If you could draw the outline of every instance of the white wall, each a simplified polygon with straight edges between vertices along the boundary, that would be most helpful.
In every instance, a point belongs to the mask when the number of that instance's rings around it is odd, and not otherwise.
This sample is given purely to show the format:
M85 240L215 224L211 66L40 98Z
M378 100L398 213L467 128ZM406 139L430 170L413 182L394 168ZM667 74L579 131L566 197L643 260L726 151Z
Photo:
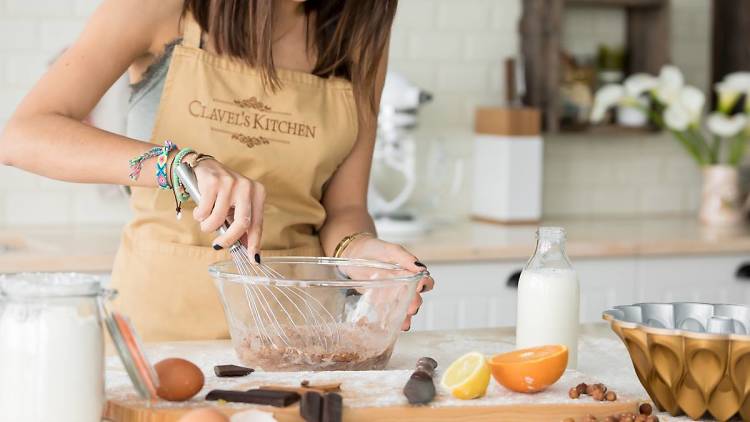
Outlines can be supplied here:
M391 68L402 72L435 95L434 103L426 107L422 115L423 139L443 138L451 154L466 159L466 167L470 166L473 111L477 104L502 103L504 96L502 61L507 57L516 54L518 43L517 29L522 0L401 0L393 32L391 48ZM549 139L545 151L548 167L545 183L545 213L549 215L575 215L601 213L635 215L654 212L689 212L696 208L699 185L699 172L667 136L607 139L557 137ZM0 0L0 127L46 66L49 60L74 39L99 0ZM108 222L113 223L125 221L129 214L125 200L99 188L51 181L0 166L0 225ZM673 1L673 61L683 69L689 82L705 88L708 84L709 20L710 2L703 0ZM591 47L594 39L616 40L621 36L621 12L586 9L565 18L575 28L565 34L564 42L574 45L576 50ZM470 194L468 180L462 193L443 202L439 209L465 214ZM424 141L420 147L423 153L428 152L430 143Z
M423 87L436 93L435 104L426 106L421 120L422 156L426 155L434 138L448 139L453 156L464 159L466 169L471 167L471 136L474 104L501 101L503 92L501 60L517 53L517 20L520 16L521 0L402 0L394 30L394 43L402 42L392 50L391 69L403 71ZM547 136L545 147L544 212L547 216L636 215L692 213L697 209L700 186L700 171L669 135L591 136ZM687 82L705 90L709 84L710 30L710 2L703 0L672 1L672 60L684 71ZM620 45L625 41L625 13L621 9L584 6L576 6L565 11L563 45L576 54L594 55L599 44ZM466 214L472 188L467 178L461 195L445 198L435 210L441 213ZM423 206L430 198L417 194L416 203ZM483 57L482 61L469 54L481 50ZM455 78L443 76L448 74L448 69L456 69ZM431 41L438 30L442 37ZM480 44L490 46L474 48Z
M82 29L88 16L98 4L100 0L0 0L0 127L2 127L20 100L42 74L50 61L75 39ZM0 225L51 224L116 224L126 221L130 213L125 197L116 188L110 187L74 184L55 181L30 174L12 168L0 166ZM77 161L86 157L70 157Z
M457 128L466 129L472 127L474 109L477 104L502 103L505 97L503 60L516 53L519 43L517 28L521 10L520 0L400 0L391 41L390 68L401 72L419 86L434 94L436 101L424 109L422 123L424 127Z

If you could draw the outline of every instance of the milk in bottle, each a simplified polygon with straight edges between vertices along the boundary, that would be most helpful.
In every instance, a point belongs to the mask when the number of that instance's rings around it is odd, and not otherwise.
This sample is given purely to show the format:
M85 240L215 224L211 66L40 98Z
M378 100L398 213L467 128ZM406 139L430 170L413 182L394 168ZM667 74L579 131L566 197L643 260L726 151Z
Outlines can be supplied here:
M553 344L562 344L567 346L569 355L568 368L577 368L577 345L579 325L579 282L565 251L565 230L558 227L539 227L537 234L537 244L535 252L523 270L518 284L516 342L517 349Z

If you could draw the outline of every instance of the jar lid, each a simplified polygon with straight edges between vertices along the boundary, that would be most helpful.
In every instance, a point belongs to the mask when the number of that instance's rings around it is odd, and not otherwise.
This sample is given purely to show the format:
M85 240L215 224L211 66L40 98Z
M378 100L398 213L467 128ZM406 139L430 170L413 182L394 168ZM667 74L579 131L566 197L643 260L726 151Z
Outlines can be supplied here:
M35 272L31 273L22 273L0 274L0 295L6 296L10 298L30 298L81 297L91 297L100 295L104 291L101 286L102 278L98 275L78 273L56 273Z
M142 346L139 338L129 319L116 311L111 312L102 304L101 309L107 329L125 369L134 387L141 398L151 400L157 399L158 377L153 367L142 352Z

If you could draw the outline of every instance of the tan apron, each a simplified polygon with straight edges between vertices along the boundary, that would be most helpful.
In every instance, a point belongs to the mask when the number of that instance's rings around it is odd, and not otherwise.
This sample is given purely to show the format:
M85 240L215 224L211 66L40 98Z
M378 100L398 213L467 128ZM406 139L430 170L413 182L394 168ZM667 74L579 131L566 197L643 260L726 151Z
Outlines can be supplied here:
M316 233L327 217L320 201L326 183L351 150L357 133L356 111L350 82L336 78L324 79L307 73L278 69L283 88L274 93L264 88L260 72L237 60L213 54L200 48L201 29L189 14L185 20L183 43L174 49L152 135L152 143L161 144L169 138L182 148L188 147L213 156L226 166L264 184L267 190L262 243L263 255L319 256L323 253ZM120 293L115 305L130 318L141 335L146 341L228 338L228 331L219 297L207 271L209 264L229 258L227 251L214 251L210 246L216 233L202 233L192 216L193 202L186 204L181 221L176 219L172 193L154 188L132 188L132 205L135 217L124 230L113 271L113 285Z

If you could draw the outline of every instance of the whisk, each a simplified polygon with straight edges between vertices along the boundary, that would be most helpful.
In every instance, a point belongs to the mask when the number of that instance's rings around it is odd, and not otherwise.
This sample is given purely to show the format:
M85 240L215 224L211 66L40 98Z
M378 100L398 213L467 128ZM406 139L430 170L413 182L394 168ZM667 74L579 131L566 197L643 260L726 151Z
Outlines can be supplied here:
M307 348L321 345L325 351L336 345L340 337L335 318L318 298L314 297L302 288L295 285L285 284L283 275L272 267L256 262L250 256L247 249L239 240L228 248L239 276L246 278L243 281L245 295L258 339L264 346L268 345L276 349L289 348ZM193 168L182 162L176 169L178 175L187 192L196 204L200 203L201 197ZM230 222L226 221L217 231L222 234L228 229Z

